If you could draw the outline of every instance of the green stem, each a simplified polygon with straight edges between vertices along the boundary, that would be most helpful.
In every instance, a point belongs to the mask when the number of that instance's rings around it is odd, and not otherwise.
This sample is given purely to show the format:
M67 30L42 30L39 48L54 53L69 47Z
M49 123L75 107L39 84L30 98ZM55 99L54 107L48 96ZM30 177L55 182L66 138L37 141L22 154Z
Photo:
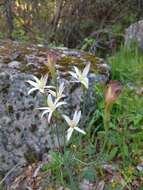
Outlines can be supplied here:
M52 74L52 79L54 86L55 84L56 90L56 95L57 97L58 83L55 71L50 73ZM57 124L56 123L55 129L55 133L57 138L58 146L59 150L61 148L60 139L58 128ZM59 118L58 112L56 112L55 115L55 119L58 120Z
M52 121L50 125L51 133L52 141L55 149L56 146L55 139L54 132L55 134L54 126L52 125Z
M82 112L82 120L80 125L82 129L84 127L86 115L86 104L87 92L85 88L83 86L82 91L83 89L83 99Z
M100 151L100 155L103 153L106 147L108 140L108 136L110 125L110 118L111 114L112 104L108 104L108 102L105 106L104 113L104 121L102 122L104 122L105 136L104 141L101 152Z
M85 88L83 88L83 104L82 113L84 118L85 116L85 109L86 111L85 107L86 109L86 104L87 92ZM84 122L83 120L83 124L84 126Z
M58 130L57 123L56 126L56 133L58 145L59 149L61 148L60 139L59 133Z
M110 118L112 106L112 104L107 104L105 105L104 116L104 123L105 133L109 133L108 132L110 125Z
M65 131L64 125L62 125L62 130L63 142L63 152L67 151L66 150L66 144Z

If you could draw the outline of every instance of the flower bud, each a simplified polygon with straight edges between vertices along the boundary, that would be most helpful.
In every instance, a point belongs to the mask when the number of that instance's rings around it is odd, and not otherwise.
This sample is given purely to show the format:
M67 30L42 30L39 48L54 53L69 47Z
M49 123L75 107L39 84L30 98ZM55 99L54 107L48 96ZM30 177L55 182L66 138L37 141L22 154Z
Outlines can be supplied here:
M120 82L115 80L113 82L112 79L109 83L105 93L105 101L107 104L111 104L116 101L120 94L122 90L122 86Z
M48 57L48 62L45 64L48 68L51 74L52 78L55 78L56 74L56 70L55 66L58 58L56 54L52 52L50 52L49 54L48 52L48 55L47 59Z

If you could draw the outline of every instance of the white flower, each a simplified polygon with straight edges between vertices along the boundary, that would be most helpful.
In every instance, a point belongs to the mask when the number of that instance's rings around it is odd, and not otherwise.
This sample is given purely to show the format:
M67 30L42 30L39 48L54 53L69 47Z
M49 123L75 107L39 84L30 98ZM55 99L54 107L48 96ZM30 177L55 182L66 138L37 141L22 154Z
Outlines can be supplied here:
M44 75L46 76L42 76L39 80L36 76L33 76L33 78L35 81L35 82L31 80L25 81L34 87L32 88L28 91L28 94L30 94L34 91L38 90L42 93L44 93L44 90L47 88L55 88L52 86L46 86L47 81L48 77L48 75Z
M81 83L88 89L89 82L87 76L90 68L90 64L91 63L87 64L85 68L84 68L82 72L75 66L74 65L75 72L70 72L72 71L68 72L77 80L74 82L80 82Z
M64 97L66 96L63 94L63 93L65 86L64 88L64 83L61 83L58 90L56 92L52 90L47 91L54 96L57 100L59 100Z
M76 126L78 125L78 124L80 120L81 115L81 111L75 111L74 116L73 114L73 119L71 120L68 116L64 115L63 116L69 126L69 129L67 131L67 141L69 141L74 130L75 130L83 134L86 134L85 131L84 131Z
M49 124L53 113L56 109L62 105L66 104L67 103L63 101L59 102L57 99L54 101L53 102L52 98L51 94L49 94L47 99L47 103L48 107L41 107L37 109L44 110L46 111L43 111L42 115L40 116L42 117L46 114L48 113L49 114L48 117L48 122Z

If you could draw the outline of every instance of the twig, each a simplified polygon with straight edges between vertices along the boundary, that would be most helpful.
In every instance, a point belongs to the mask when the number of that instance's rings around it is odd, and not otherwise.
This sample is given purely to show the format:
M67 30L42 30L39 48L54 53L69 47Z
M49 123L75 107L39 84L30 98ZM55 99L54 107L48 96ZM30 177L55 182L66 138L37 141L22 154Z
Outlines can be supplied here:
M39 172L43 165L42 162L36 169L34 172L32 177L35 178L37 177L38 173Z

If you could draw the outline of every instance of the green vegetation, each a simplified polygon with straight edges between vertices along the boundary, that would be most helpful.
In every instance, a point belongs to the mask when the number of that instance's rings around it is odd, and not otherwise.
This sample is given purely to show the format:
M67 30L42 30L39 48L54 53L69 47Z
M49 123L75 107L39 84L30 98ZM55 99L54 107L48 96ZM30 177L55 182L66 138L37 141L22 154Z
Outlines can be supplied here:
M87 179L90 183L95 185L102 180L105 182L104 187L107 190L127 189L132 190L136 181L138 189L142 187L142 179L143 171L138 171L137 166L143 162L143 153L142 149L143 141L143 96L136 90L141 87L142 77L140 72L143 65L143 56L136 47L128 49L121 47L121 50L113 56L109 57L109 61L112 66L112 79L122 81L123 88L120 97L113 103L109 125L108 134L106 130L104 130L104 123L105 95L104 97L105 87L100 85L95 84L95 91L97 95L96 105L97 109L91 115L88 119L85 124L87 135L81 137L80 142L77 136L72 136L72 141L66 149L64 153L55 152L51 152L52 161L48 164L44 165L43 170L48 172L52 171L52 180L58 183L75 190L79 188L78 185L83 179ZM105 148L103 148L106 135L107 137ZM112 177L112 180L107 179ZM75 184L74 189L72 184Z
M105 190L143 190L143 78L143 52L138 48L136 43L132 43L129 47L124 47L124 30L132 23L142 19L143 15L143 5L141 1L133 0L82 0L71 1L63 0L2 0L0 3L0 39L9 39L19 41L26 45L28 43L32 44L39 43L44 44L43 49L36 51L40 53L43 51L47 63L39 69L39 73L51 75L53 88L47 87L48 76L39 78L35 77L32 81L28 81L29 85L33 86L29 93L39 90L44 95L46 87L48 89L48 99L44 99L47 107L40 107L39 110L44 110L43 115L48 114L48 121L51 128L54 126L52 133L56 136L58 143L58 147L47 151L48 161L43 163L42 167L38 172L48 180L49 189L57 190L60 186L73 190L79 190L86 180L92 189ZM68 72L72 65L76 66L70 73L76 82L80 83L83 88L83 104L80 110L72 110L68 117L64 111L59 114L57 108L68 103L63 98L64 88L64 84L58 84L56 68L56 64L62 65L65 76L69 74ZM91 108L90 113L86 115L86 100L88 100L88 87L89 87L87 75L89 71L97 70L98 63L100 59L95 57L94 55L106 58L111 68L111 80L106 84L99 84L95 83L92 88L94 96L96 93L95 106ZM59 60L57 55L44 52L44 48L54 48L58 46L78 49L92 53L87 55L74 57L74 55L64 56ZM5 54L13 54L13 50L21 52L21 54L32 54L32 50L22 47L18 49L13 47L11 41L5 43L2 41L2 47L0 50L0 56L4 55L5 59L3 62L9 63L10 59L5 56ZM28 152L26 156L30 166L40 161L34 155ZM20 72L31 73L34 68L23 63ZM57 125L55 126L55 121L59 121L60 130L63 132L59 136ZM89 61L93 64L88 63L83 72L81 66L84 63ZM4 190L4 186L0 186L0 190ZM80 120L81 112L82 114L81 121ZM70 118L74 115L73 119Z
M119 49L121 50L114 55L108 59L109 63L111 63L112 73L112 79L114 80L118 80L125 84L130 83L137 84L141 84L143 80L142 69L143 71L143 55L142 51L137 48L136 44L133 43L130 47L126 48L123 46Z
M133 44L128 48L121 46L120 50L111 56L107 57L108 61L111 66L111 72L112 74L110 83L108 85L104 85L95 83L93 87L93 91L96 95L95 103L95 107L88 116L84 115L85 106L86 100L83 104L82 112L84 116L82 120L79 123L79 128L86 130L86 135L77 134L73 133L72 137L69 143L58 149L50 150L47 154L50 161L44 164L40 173L42 175L46 174L48 177L49 185L56 189L60 186L67 187L73 190L79 189L79 184L82 184L85 179L93 186L97 186L100 182L104 182L103 184L106 190L111 190L126 189L131 190L134 186L135 182L139 190L143 185L142 175L143 177L143 170L137 167L143 163L143 152L142 148L143 142L143 98L142 85L143 77L142 73L143 67L143 53ZM47 78L43 78L38 84L34 90L42 89L42 93L44 90ZM51 74L55 75L55 69L53 73L52 70L56 61L56 57L51 57L55 54L51 54L49 58L53 64L47 64L46 67L51 67ZM78 77L82 85L88 88L86 76L82 77ZM28 152L29 164L37 161L33 154L31 158ZM85 57L86 60L90 59L95 66L98 59L92 57ZM62 60L64 63L71 62L70 57L66 57ZM63 123L61 127L65 126L66 122L64 124L63 118L59 121ZM52 115L58 120L60 116L55 114ZM84 101L89 93L85 92L84 95ZM76 64L79 70L82 70L80 64ZM107 97L107 89L111 88ZM120 85L120 81L122 89L120 94ZM77 75L82 75L82 73L76 73ZM63 132L65 133L66 126ZM88 65L87 70L88 72L89 67ZM91 66L90 71L93 69ZM55 79L54 76L53 85ZM112 89L112 84L114 88Z

